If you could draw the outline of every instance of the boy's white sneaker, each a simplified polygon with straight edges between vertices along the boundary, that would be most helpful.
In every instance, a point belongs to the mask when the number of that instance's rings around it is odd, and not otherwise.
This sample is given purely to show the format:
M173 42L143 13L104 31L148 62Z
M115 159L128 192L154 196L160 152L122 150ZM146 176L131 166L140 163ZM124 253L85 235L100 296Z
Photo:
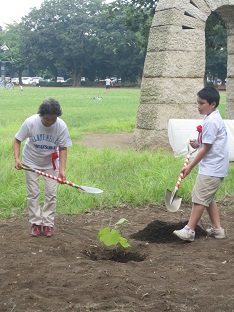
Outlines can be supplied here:
M206 231L207 235L215 238L220 239L225 238L225 232L223 228L216 229L212 227L208 229L206 229Z
M173 234L180 238L182 240L186 241L190 241L190 242L194 241L195 237L195 231L191 230L187 225L183 228L184 229L178 230L173 231Z

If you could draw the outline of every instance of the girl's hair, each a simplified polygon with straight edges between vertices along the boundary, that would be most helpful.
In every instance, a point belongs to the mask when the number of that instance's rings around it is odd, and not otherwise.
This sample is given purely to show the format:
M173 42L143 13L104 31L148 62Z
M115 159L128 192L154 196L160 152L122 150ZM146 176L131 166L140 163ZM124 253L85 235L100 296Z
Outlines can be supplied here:
M38 114L41 116L45 116L43 115L48 114L60 116L62 115L62 111L59 102L53 98L48 98L43 101L38 110Z
M209 104L212 104L214 101L216 104L215 108L216 107L219 105L220 97L220 95L218 91L213 87L205 87L197 93L197 96L201 98L206 100Z

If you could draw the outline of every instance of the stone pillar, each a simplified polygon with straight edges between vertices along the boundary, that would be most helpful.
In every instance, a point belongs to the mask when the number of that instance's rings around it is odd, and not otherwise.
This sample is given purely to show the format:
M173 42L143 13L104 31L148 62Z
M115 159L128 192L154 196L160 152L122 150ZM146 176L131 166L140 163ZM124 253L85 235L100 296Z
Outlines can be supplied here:
M198 119L202 117L197 113L196 102L196 94L204 85L205 61L205 31L206 21L211 12L227 5L230 10L230 5L233 0L159 0L150 31L142 81L140 101L137 116L137 120L134 135L134 144L136 149L148 148L157 150L159 148L170 149L168 138L168 120L173 118L176 119ZM229 34L233 34L228 38L229 46L229 62L228 89L232 88L233 91L227 96L228 101L234 103L234 80L233 27L230 26ZM229 107L229 114L234 116L234 109Z

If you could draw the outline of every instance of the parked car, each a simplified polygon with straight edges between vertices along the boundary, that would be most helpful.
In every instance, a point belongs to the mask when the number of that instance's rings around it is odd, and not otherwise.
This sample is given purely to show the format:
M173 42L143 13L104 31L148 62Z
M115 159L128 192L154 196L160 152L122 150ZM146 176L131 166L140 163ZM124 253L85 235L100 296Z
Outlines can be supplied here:
M63 83L66 85L71 85L72 87L73 83L73 80L74 82L73 78L69 78Z
M112 82L113 83L117 82L117 77L112 77L110 78Z
M112 82L113 83L117 83L117 82L121 83L121 78L118 79L117 77L112 77L110 78Z
M12 78L12 83L14 83L16 85L20 84L19 83L19 78Z
M57 82L65 82L64 77L57 77Z
M32 81L37 84L39 84L39 81L44 79L41 77L32 77Z
M25 85L36 85L36 83L34 82L32 77L22 77L22 83Z

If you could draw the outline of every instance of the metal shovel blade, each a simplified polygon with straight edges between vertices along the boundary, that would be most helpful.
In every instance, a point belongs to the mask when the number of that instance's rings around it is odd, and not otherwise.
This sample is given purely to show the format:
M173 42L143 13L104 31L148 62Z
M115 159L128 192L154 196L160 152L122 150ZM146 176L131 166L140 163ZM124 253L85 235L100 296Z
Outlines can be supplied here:
M171 191L167 189L165 197L165 205L166 207L169 212L176 212L180 207L182 200L182 198L177 196L171 192Z
M79 186L80 191L82 192L86 192L92 194L98 194L103 193L103 190L96 188L85 186Z

